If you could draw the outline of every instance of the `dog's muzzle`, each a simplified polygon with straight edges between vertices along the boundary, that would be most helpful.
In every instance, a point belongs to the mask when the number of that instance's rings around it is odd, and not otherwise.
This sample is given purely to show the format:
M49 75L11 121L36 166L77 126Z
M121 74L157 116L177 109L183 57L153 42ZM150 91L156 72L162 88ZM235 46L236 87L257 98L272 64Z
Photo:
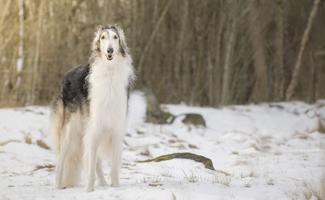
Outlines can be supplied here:
M113 55L114 49L112 48L108 48L107 51L107 56L106 56L108 60L112 60L113 59Z
M112 54L108 54L107 56L106 54L107 60L112 60L113 59L113 55Z

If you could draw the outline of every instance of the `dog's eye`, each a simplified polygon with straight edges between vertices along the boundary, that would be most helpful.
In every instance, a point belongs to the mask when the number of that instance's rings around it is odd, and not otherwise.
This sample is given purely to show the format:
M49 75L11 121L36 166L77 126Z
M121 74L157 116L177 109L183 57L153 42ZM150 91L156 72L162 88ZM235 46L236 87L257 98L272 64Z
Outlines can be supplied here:
M119 38L115 35L114 34L114 39L118 39Z
M105 37L104 35L102 36L101 37L102 40L106 38Z

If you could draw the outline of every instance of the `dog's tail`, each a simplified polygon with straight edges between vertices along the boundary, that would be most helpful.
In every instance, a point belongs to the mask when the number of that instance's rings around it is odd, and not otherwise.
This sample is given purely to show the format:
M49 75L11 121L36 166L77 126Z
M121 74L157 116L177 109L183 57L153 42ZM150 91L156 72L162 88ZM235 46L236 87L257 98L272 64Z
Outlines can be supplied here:
M62 99L58 98L52 105L50 117L50 133L53 140L51 141L54 141L54 146L56 153L60 153L61 145L61 140L63 136L63 130L65 122L65 110L64 105Z
M128 104L128 117L127 119L129 128L134 130L135 129L144 123L146 115L147 105L146 99L144 93L140 91L135 91L130 94Z

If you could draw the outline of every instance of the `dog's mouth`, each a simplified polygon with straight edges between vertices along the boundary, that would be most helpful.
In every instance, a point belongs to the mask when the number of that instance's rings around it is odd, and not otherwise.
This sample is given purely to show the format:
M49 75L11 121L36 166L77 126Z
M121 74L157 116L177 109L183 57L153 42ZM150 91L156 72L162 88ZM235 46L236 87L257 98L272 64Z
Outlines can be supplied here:
M109 54L105 57L107 57L107 60L112 60L113 59L113 55L111 54Z

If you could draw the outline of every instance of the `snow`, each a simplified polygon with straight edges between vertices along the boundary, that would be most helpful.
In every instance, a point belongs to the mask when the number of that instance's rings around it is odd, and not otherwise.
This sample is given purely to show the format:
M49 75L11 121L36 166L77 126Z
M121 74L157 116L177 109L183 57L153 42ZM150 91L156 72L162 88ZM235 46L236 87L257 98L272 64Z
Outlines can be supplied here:
M171 125L159 125L143 123L146 105L141 93L133 93L130 98L131 105L129 109L129 127L125 138L121 176L121 184L118 188L96 186L94 192L86 193L81 182L79 186L62 190L54 189L54 170L46 168L35 170L37 165L55 164L55 155L53 149L47 150L37 145L37 139L50 145L51 141L47 134L49 114L49 107L28 107L8 109L0 109L0 199L124 199L156 199L160 200L173 199L206 199L320 199L325 197L325 134L318 132L318 115L322 116L325 108L300 102L279 103L213 108L192 107L184 105L163 105L163 108L174 114L187 113L200 113L206 121L207 128L189 126L182 123L180 117ZM190 152L202 155L211 159L217 171L206 169L202 164L189 160L176 159L157 163L141 163L135 162L174 152ZM105 176L109 180L109 165L105 163L104 168ZM31 138L29 145L26 138Z

